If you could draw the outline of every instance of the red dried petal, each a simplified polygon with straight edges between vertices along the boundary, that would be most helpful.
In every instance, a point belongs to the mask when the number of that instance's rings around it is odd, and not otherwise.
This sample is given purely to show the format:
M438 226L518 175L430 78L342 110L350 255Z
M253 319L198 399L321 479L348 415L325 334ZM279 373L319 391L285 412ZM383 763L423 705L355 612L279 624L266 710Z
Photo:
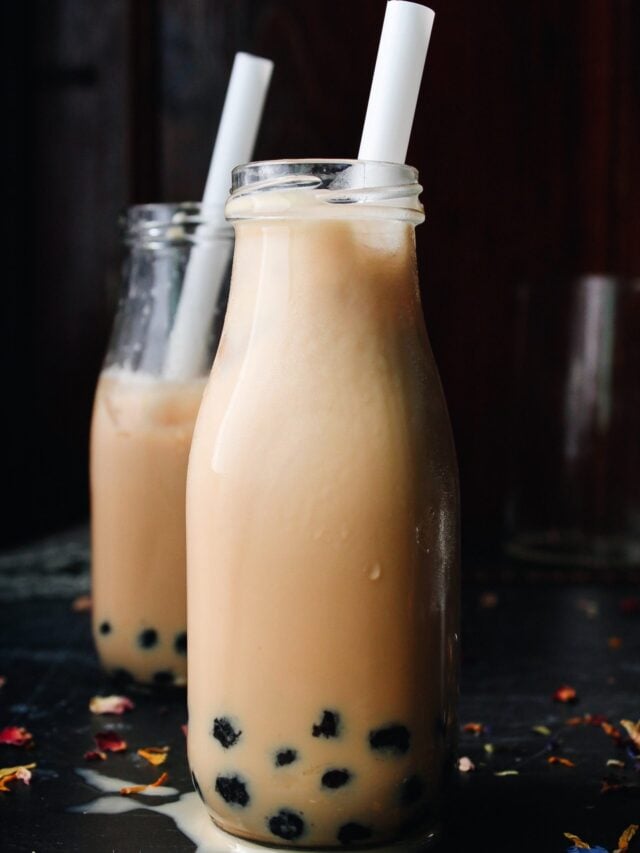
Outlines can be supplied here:
M84 612L92 610L92 601L91 596L85 594L77 596L73 601L71 607L74 612Z
M577 694L575 689L568 685L563 685L555 691L553 695L553 700L557 702L566 703L574 703L577 699Z
M485 726L483 723L473 722L463 724L462 729L465 732L472 733L476 735L482 734L485 730Z
M106 760L107 758L107 753L103 751L99 750L92 750L84 753L84 759L89 761Z
M180 727L185 737L189 736L188 735L188 724L184 724L180 726Z
M18 746L25 746L30 745L33 741L33 736L25 727L8 726L1 730L0 731L0 743Z
M99 750L107 752L124 752L127 748L127 743L122 737L112 730L109 730L97 733L94 737Z

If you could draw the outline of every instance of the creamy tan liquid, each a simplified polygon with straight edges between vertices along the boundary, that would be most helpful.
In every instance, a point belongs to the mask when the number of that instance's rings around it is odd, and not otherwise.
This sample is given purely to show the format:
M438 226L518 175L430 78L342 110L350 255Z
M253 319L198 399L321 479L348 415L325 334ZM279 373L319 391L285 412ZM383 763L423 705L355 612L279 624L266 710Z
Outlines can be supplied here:
M418 291L412 226L405 222L342 220L301 220L238 223L231 296L225 328L195 431L188 476L189 758L199 791L217 824L235 834L271 844L316 847L371 845L401 836L422 820L427 830L436 823L444 778L450 769L456 674L457 489L455 463L445 406L423 324Z
M186 677L185 495L187 463L193 429L205 382L200 379L184 383L173 383L113 369L101 374L95 398L91 442L93 630L102 665L111 672L124 671L140 682L184 684Z

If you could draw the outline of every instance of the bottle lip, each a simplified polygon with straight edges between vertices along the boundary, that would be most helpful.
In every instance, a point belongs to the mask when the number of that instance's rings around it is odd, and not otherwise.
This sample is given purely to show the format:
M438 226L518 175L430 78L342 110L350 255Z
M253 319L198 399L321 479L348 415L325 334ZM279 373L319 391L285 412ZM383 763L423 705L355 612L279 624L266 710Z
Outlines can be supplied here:
M324 158L302 158L258 161L238 166L232 171L232 190L224 212L229 220L263 218L338 217L387 218L407 220L417 224L424 220L424 210L419 200L422 188L418 181L418 172L414 167L390 162Z
M206 240L233 238L232 227L224 220L224 206L202 208L201 202L151 202L132 205L122 211L119 220L125 243L132 245L140 244L153 247L164 245L178 246Z

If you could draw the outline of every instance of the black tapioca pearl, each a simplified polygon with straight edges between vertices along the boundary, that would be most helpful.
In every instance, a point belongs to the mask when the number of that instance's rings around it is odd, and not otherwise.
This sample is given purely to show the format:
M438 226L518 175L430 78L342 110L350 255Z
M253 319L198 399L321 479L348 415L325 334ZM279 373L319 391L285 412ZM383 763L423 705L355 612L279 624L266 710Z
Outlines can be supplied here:
M103 621L99 626L99 633L102 635L109 635L112 631L112 627L110 621Z
M134 681L133 675L127 670L123 668L116 668L111 674L113 679L118 682L123 683L129 683Z
M340 788L347 784L351 780L351 775L349 771L345 769L333 769L324 773L321 781L323 787L334 789Z
M400 755L408 752L410 745L410 733L406 726L397 724L393 724L370 732L369 737L369 742L372 750L382 752Z
M246 782L239 776L219 776L216 778L215 789L226 802L231 805L237 805L241 807L246 807L250 800L250 796L247 790Z
M191 777L194 788L200 799L204 802L204 798L199 784L195 773L191 770Z
M276 836L285 840L290 841L300 838L305 829L305 824L300 814L287 809L281 809L278 813L267 818L267 824L271 833Z
M350 822L341 826L338 832L337 837L338 841L344 845L365 841L371 838L372 832L371 828L355 822Z
M407 806L415 804L422 797L424 790L424 784L421 778L417 774L403 780L401 784L400 799L401 804Z
M185 655L187 652L187 636L186 632L180 632L176 637L174 642L174 646L175 650L178 654Z
M166 670L162 670L154 673L152 677L154 684L160 686L166 686L174 683L174 675L172 671Z
M236 744L242 734L241 730L236 731L228 718L223 717L221 718L215 718L212 733L213 737L221 744L223 748L228 749Z
M339 736L340 716L337 711L323 710L322 717L320 724L314 724L312 728L312 737L318 737L331 738Z
M138 636L138 645L142 648L146 649L154 647L158 642L158 633L153 627L140 632Z
M287 748L278 751L275 756L275 763L276 767L280 767L292 764L297 760L298 756L297 750L291 748Z

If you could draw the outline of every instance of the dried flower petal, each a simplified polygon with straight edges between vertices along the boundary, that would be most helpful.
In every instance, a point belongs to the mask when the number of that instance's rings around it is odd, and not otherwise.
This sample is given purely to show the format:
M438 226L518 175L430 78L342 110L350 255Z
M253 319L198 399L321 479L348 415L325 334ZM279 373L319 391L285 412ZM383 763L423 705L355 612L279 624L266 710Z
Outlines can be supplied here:
M486 609L492 609L496 607L499 600L498 595L494 592L485 592L480 595L479 600L479 604L481 608Z
M505 770L503 771L495 772L494 775L500 777L512 776L519 775L519 771L515 770Z
M623 738L622 733L615 727L607 721L603 721L600 725L602 729L608 736L612 738L617 745L621 745Z
M557 702L566 703L574 703L577 699L577 694L575 689L568 685L563 685L555 691L553 695L553 700Z
M494 745L491 743L485 743L483 748L486 753L490 755L494 753L495 749Z
M564 835L567 839L573 842L575 848L580 849L591 849L589 844L583 841L577 836L573 834L565 832Z
M108 696L95 696L91 698L89 705L90 711L95 714L105 714L121 715L128 710L132 710L135 706L133 702L126 696L114 695Z
M84 753L84 759L90 761L102 760L103 761L107 759L107 753L103 751L99 750L92 750Z
M189 736L188 735L188 724L184 724L180 726L180 727L185 737Z
M640 720L635 723L629 720L621 720L620 722L626 731L634 745L640 749Z
M90 595L84 594L76 597L73 601L71 607L74 612L85 612L91 610L92 606L92 600Z
M161 747L150 747L139 749L137 750L137 754L154 766L162 765L166 760L170 750L170 746L165 746Z
M463 724L462 731L478 735L482 734L485 730L485 726L483 723L473 722Z
M37 766L35 763L30 763L32 764L14 766L12 767L0 768L0 779L10 776L16 775L21 771L29 771Z
M7 678L4 676L0 676L0 688L4 687L7 681Z
M469 757L465 756L461 756L458 761L458 768L460 772L466 773L475 770L475 766Z
M639 828L639 824L632 824L626 828L620 837L618 843L618 847L613 853L624 853L628 850L630 841L631 841Z
M609 759L606 763L607 766L613 766L621 768L625 768L625 764L623 761L616 759Z
M585 722L585 718L582 716L575 716L566 720L566 725L572 726L576 726L581 725Z
M548 727L543 725L542 725L532 727L531 731L538 734L542 735L547 736L551 735L551 731Z
M0 779L0 792L4 793L10 791L8 783L17 779L17 773L13 773Z
M0 768L0 792L7 792L11 790L8 784L13 781L19 780L28 785L32 775L31 770L37 766L34 762L27 765L20 765L12 767Z
M132 794L141 793L151 787L153 788L162 786L168 778L168 774L165 772L154 782L149 784L124 787L120 789L120 794L124 796L128 796Z
M33 740L32 734L24 727L8 726L1 730L0 731L0 743L18 746L27 746L32 744Z
M571 767L576 767L575 763L568 759L563 757L552 755L547 758L548 763L553 765L554 764L560 764L564 766Z
M24 784L29 785L32 777L32 773L29 765L25 766L21 766L16 772L16 777L24 783ZM34 767L36 765L30 765Z
M623 644L622 638L618 636L610 636L607 641L608 648L612 650L617 650L621 648Z
M127 749L127 742L115 732L111 730L101 732L97 733L94 737L99 750L107 752L121 752Z

